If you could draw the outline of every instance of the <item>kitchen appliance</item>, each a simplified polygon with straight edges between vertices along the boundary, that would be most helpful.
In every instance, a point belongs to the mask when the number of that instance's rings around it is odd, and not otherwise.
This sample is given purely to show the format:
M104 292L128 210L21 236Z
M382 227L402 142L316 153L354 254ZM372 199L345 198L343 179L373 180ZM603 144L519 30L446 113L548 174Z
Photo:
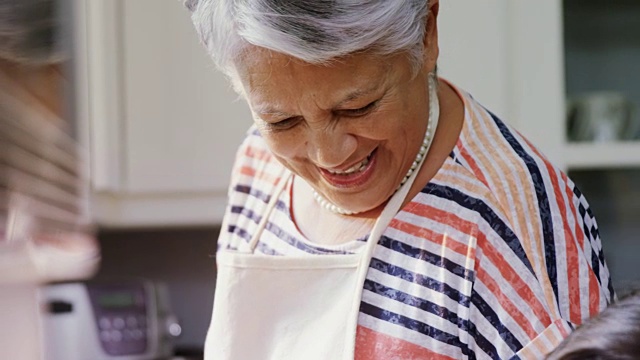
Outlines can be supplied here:
M634 107L632 102L621 93L612 91L599 91L586 93L568 100L567 104L568 136L571 141L588 141L603 142L621 140L631 140L638 137L640 129L640 119L634 118Z
M136 360L169 359L173 353L173 339L181 334L181 328L170 308L170 303L166 286L158 282L135 280L119 282L99 282L67 283L48 285L41 289L42 299L48 310L43 320L44 355L44 360Z

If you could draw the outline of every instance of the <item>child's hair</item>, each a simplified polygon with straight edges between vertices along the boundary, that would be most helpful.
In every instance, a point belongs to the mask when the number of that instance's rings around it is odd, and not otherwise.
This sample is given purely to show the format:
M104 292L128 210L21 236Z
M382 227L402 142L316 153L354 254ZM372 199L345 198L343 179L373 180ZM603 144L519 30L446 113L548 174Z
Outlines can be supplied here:
M597 316L587 321L566 338L552 353L548 355L547 360L629 360L640 359L640 291L636 291L610 306Z

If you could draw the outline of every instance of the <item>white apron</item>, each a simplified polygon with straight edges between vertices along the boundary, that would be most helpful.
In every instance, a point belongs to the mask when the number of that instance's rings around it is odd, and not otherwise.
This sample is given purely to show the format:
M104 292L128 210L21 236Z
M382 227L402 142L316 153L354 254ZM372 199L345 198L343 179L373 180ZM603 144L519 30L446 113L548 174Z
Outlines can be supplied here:
M261 255L253 253L261 234L276 203L287 182L287 176L282 177L273 195L250 243L250 253L222 250L217 253L218 271L212 319L205 345L205 360L260 360L264 359L285 360L350 360L354 358L356 330L363 286L373 251L385 229L399 211L425 157L407 181L392 197L376 222L365 246L359 254L336 255L288 256ZM437 125L439 111L436 95L432 92L432 122Z

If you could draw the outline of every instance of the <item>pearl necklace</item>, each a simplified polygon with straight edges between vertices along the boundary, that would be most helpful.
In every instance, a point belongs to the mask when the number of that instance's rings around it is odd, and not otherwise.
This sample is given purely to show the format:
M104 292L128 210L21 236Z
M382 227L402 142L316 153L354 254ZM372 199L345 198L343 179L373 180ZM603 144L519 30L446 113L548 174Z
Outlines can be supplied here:
M411 166L402 180L394 192L404 185L414 172L421 164L430 146L433 139L433 134L432 127L437 125L438 119L436 118L439 114L438 103L437 95L435 91L435 76L432 74L429 75L429 87L430 105L428 122L423 141L417 154ZM353 215L359 213L357 212L346 210L330 202L321 195L315 190L313 190L313 197L320 206L334 213L342 215ZM435 117L434 113L438 113Z

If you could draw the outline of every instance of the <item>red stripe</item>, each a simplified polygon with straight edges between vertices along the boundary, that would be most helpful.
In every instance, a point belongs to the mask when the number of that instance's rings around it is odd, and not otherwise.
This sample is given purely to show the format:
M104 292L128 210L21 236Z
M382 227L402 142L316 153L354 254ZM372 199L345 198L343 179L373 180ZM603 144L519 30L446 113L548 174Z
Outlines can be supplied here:
M249 166L241 166L239 172L243 175L245 175L249 177L253 177L254 176L256 172L254 168Z
M511 265L499 253L490 243L485 234L480 231L476 224L461 218L451 213L423 204L415 202L405 209L405 210L420 216L427 217L434 220L448 225L463 233L468 234L477 238L478 246L483 250L484 254L498 269L506 281L510 282L513 287L524 300L529 302L529 304L541 323L545 326L551 323L550 316L534 294L528 284L519 277ZM424 237L428 230L414 227L409 224L405 227L413 235ZM468 255L468 246L463 248L455 246L456 242L452 241L450 249L456 252L464 255ZM437 236L431 237L435 240L444 238L440 235L429 233ZM395 229L400 224L396 223Z
M271 161L272 156L271 152L265 149L262 149L251 146L247 146L245 149L244 153L247 157L265 162L267 162Z
M488 186L488 182L474 159L470 154L462 142L458 139L457 146L460 150L461 155L465 161L469 166L474 174L482 183Z
M355 360L385 360L392 359L415 360L421 359L440 360L455 360L454 358L438 353L426 348L401 339L396 338L370 329L359 325L356 332Z
M588 284L589 288L588 299L583 299L588 301L590 317L596 314L600 311L600 287L593 269L588 261L586 261L589 271L589 275ZM577 218L582 215L577 212L572 200L569 203L570 208L574 215L574 232L577 236L581 251L584 257L585 255L585 234ZM573 191L569 186L569 182L566 175L562 173L562 178L566 185L565 187L568 198L572 199L575 195ZM571 320L574 324L578 325L582 323L582 318L578 322Z
M597 279L595 274L593 271L589 271L589 313L590 311L589 317L592 317L600 312L600 286ZM574 324L581 324L581 320L580 322Z
M571 322L576 323L580 323L582 318L581 307L581 289L580 284L581 280L579 272L581 255L576 245L576 240L567 220L568 218L567 210L555 170L551 164L547 161L543 160L550 180L551 180L557 205L563 220L564 239L566 251L565 255L566 259L569 302L569 317ZM535 147L529 146L532 150L540 159L544 159L543 157Z
M531 309L536 315L541 323L546 327L552 322L549 314L542 304L538 300L531 288L517 273L506 259L502 255L489 241L484 233L479 230L477 237L478 240L477 245L482 251L484 256L490 260L495 266L503 277L506 282L510 283L513 288L520 296L524 301L528 303ZM480 264L476 262L475 266L478 268Z
M497 299L501 306L523 329L526 332L530 339L535 339L539 332L534 329L530 321L518 308L502 291L499 284L489 275L483 267L479 267L477 270L477 279L481 281Z
M446 247L446 248L467 257L469 252L469 248L468 244L462 243L450 237L446 237L441 233L406 222L397 219L393 219L389 226L393 228L416 237L430 241L435 244ZM433 210L437 212L437 209Z

